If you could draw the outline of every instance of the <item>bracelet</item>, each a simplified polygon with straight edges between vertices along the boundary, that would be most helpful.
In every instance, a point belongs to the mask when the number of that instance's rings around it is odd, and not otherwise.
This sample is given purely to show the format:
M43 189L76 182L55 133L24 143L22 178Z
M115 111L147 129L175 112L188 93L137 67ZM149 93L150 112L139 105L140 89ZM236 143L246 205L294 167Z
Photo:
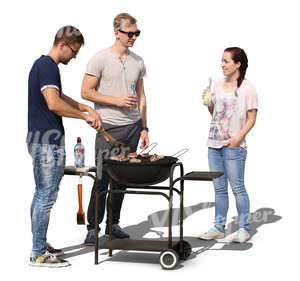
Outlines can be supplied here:
M147 127L142 127L141 131L145 131L149 132L149 128Z

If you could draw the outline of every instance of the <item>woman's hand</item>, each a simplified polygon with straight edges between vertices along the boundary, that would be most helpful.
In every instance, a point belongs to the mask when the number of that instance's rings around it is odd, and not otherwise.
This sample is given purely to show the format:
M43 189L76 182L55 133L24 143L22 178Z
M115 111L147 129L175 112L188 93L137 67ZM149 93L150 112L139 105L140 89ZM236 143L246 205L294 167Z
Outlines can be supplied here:
M206 93L206 90L203 90L202 97L203 102L204 101Z
M224 142L224 146L228 146L232 148L238 148L240 147L240 143L241 141L238 137L234 136L236 137L233 137L225 143Z

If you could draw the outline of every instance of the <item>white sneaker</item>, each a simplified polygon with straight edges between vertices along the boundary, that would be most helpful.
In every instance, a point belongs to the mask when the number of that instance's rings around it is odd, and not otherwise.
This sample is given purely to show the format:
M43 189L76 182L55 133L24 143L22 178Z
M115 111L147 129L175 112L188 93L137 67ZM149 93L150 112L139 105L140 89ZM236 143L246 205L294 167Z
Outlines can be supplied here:
M249 233L250 232L247 232L244 228L240 228L237 233L237 235L233 238L232 242L239 243L243 243L249 240L251 237Z
M221 232L217 229L214 227L212 228L207 232L203 234L201 234L199 238L204 240L208 240L221 239L225 237L225 233Z

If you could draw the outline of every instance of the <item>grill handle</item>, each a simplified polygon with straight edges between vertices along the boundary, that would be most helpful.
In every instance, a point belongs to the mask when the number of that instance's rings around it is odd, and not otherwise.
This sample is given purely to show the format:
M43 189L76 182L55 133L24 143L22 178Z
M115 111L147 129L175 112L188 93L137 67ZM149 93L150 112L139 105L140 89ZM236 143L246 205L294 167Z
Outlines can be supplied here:
M159 144L155 142L153 143L152 143L146 148L142 150L139 154L141 154L152 146L154 146L147 152L149 153Z
M179 150L179 151L172 155L172 157L177 157L177 158L189 151L189 149L187 148L186 148Z

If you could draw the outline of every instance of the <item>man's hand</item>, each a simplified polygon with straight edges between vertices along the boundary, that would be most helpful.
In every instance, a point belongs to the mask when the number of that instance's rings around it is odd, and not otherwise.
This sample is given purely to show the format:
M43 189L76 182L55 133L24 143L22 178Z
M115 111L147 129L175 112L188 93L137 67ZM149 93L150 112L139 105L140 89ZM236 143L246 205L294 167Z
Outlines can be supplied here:
M87 110L88 114L87 116L86 114L86 122L93 128L98 131L102 129L102 121L100 116L94 109L90 108Z
M142 149L146 149L149 145L149 141L148 132L146 130L142 130L144 131L141 131L141 143L140 148Z
M132 106L133 105L138 102L138 99L136 95L130 95L129 94L119 97L117 97L117 100L116 105L119 107L124 107L128 108Z

